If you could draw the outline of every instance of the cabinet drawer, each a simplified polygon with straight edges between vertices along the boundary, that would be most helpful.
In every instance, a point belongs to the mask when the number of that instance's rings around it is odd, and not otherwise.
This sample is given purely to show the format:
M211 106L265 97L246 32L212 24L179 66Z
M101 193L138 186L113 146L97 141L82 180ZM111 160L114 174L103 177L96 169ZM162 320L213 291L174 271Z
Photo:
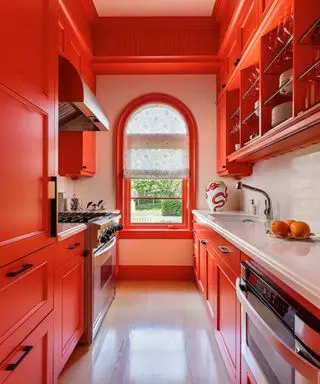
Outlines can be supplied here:
M39 384L51 384L53 380L53 321L52 314L50 314L15 348L10 353L5 359L0 362L0 383L13 384L22 384L26 383Z
M71 259L75 256L79 255L83 255L85 240L85 232L80 232L82 233L77 234L58 243L56 250L56 254L54 259L54 263L55 267L58 267Z
M209 247L215 251L215 252L224 263L228 265L233 272L238 276L240 273L240 269L241 253L239 249L226 240L221 236L212 230L208 237L208 243Z
M53 308L53 246L45 249L23 258L0 269L0 304L1 308L5 308L5 316L0 316L0 361L8 353L16 347L26 336L27 332L31 332L39 323Z

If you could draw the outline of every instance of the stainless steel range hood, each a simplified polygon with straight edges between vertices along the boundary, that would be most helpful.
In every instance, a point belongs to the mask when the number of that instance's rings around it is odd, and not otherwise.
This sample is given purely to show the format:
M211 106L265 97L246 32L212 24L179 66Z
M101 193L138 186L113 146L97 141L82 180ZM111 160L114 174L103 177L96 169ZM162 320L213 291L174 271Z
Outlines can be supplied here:
M101 106L94 95L79 74L75 68L68 60L61 56L59 56L59 130L78 131L104 131L109 130L109 122L107 117Z

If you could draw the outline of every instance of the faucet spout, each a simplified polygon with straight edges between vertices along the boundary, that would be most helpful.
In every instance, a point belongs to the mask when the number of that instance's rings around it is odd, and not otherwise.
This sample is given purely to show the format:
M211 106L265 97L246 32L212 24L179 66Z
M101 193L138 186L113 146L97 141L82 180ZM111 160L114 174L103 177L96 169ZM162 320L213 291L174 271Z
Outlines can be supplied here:
M272 205L271 200L269 196L264 190L245 184L240 181L236 183L236 189L246 189L254 191L260 193L266 198L265 202L266 206L264 212L265 215L268 220L272 220Z

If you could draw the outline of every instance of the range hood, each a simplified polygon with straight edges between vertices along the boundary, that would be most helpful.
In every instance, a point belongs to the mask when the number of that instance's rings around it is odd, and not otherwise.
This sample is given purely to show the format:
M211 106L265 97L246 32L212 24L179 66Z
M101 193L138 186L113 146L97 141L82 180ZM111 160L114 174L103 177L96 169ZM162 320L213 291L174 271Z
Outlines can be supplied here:
M63 57L59 55L59 130L78 131L104 131L109 130L109 122L107 117L101 106L74 66L69 61Z

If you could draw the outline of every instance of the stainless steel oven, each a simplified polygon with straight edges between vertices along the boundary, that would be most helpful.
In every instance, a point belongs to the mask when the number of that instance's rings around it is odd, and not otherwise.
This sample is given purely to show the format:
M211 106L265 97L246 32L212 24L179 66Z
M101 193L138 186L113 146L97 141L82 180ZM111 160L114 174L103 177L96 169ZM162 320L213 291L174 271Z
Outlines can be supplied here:
M115 277L116 253L116 237L113 237L112 239L95 250L93 254L93 272L94 276L93 281L93 338L94 338L100 326L111 303L115 295L115 290L116 286Z
M257 266L250 262L243 262L241 266L241 278L237 278L237 295L241 304L242 320L242 353L255 379L258 384L320 384L320 321L281 289L271 280L261 272Z

